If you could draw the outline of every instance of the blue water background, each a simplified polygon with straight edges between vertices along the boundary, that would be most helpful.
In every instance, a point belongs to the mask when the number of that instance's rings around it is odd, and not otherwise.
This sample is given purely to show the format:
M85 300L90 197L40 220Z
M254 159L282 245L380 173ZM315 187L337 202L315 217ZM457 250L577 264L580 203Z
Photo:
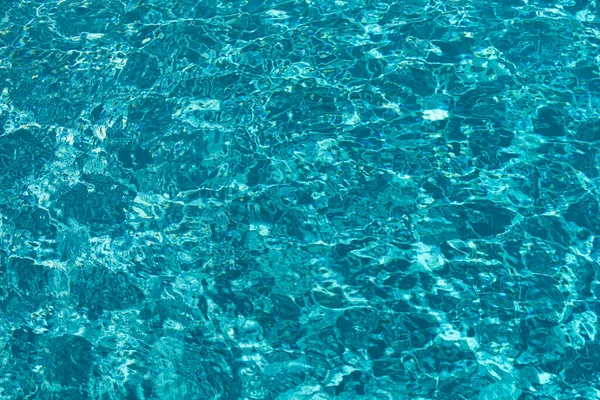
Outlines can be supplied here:
M126 0L1 0L0 5L0 399L271 399L275 400L376 399L600 399L600 347L598 327L600 276L600 9L595 1L565 0L254 1Z

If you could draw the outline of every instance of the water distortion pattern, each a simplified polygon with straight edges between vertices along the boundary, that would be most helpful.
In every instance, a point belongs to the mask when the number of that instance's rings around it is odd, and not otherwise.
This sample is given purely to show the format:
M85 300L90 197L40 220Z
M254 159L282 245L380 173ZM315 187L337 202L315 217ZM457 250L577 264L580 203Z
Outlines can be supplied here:
M595 1L571 0L379 0L210 1L194 0L1 0L0 5L0 399L283 400L600 399L600 345L598 327L600 284L600 8Z

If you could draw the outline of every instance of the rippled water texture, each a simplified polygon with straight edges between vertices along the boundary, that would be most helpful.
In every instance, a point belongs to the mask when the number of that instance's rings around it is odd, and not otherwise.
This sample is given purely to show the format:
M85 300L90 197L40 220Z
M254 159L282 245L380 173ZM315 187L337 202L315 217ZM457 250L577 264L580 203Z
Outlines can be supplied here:
M600 4L581 0L406 0L401 2L354 0L237 1L161 0L1 0L0 11L0 399L284 400L367 399L389 400L438 399L600 399L600 278Z

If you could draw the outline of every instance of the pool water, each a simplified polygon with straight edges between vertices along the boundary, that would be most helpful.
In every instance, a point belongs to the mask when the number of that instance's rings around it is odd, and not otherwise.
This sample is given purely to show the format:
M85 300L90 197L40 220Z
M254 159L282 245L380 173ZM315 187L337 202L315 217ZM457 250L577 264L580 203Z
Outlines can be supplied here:
M281 400L372 399L388 400L461 399L600 399L600 7L594 0L407 0L402 2L357 0L228 1L178 0L1 0L0 5L0 399L264 399Z

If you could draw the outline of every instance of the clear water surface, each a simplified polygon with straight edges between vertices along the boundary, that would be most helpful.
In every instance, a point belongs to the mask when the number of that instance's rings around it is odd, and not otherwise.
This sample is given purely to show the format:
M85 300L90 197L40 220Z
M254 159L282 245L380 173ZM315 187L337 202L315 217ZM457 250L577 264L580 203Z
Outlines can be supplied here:
M598 324L600 285L600 7L596 1L570 0L338 0L248 1L156 0L0 0L0 399L262 399L266 400L395 399L600 399L600 346Z

